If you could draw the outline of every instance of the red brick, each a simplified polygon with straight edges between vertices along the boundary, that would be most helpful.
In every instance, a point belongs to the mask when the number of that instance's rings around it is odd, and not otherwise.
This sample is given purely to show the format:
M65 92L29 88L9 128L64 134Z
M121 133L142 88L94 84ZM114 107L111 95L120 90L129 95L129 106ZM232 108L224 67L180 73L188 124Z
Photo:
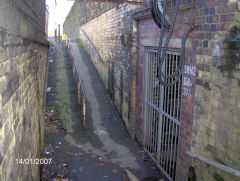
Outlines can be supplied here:
M195 39L203 39L203 33L201 32L194 32L193 37Z
M227 22L232 22L234 19L235 15L232 13L228 13L226 14L222 14L220 17L220 23Z
M221 6L217 6L219 7L216 7L216 13L218 14L222 14L223 12L223 8L225 7Z
M237 11L237 4L236 3L232 3L234 4L224 6L223 11L224 13L235 12Z
M217 30L220 31L225 31L229 29L229 24L227 23L222 23L217 25Z
M211 7L219 5L219 0L207 0L206 3L206 7Z
M195 12L195 15L196 17L200 15L200 10L198 8Z
M195 24L204 24L205 22L205 17L203 16L201 17L196 17L194 20Z
M200 45L198 40L193 40L193 47L199 47Z

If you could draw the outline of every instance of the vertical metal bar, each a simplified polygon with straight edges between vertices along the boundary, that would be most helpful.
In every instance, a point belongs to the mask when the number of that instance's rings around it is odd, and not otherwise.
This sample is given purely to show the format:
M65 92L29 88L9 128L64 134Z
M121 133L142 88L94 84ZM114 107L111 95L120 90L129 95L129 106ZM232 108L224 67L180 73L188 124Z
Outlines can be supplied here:
M158 146L159 130L159 112L156 112L156 122L155 120L156 124L155 126L156 130L155 129L156 133L154 134L156 134L155 138L156 136L155 143L156 155L156 159L158 159ZM156 107L159 107L160 105L160 85L158 85L160 84L156 85ZM155 53L156 69L156 76L155 83L157 80L157 75L159 64L157 60L157 53Z
M163 117L159 111L158 116L158 132L159 130L158 137L158 153L157 160L160 165L161 165L161 159L160 157L162 153L162 133L163 129L162 131L163 125ZM159 102L160 100L159 106L160 110L163 110L164 96L164 87L161 85L159 85L160 89L160 98ZM161 71L165 71L164 67L166 66L163 66L163 70ZM158 63L159 65L159 62Z
M147 131L148 115L148 106L145 102L145 100L148 100L148 91L149 93L148 86L149 82L148 81L148 77L149 57L148 59L149 52L145 52L145 54L144 69L145 69L144 74L145 75L144 78L144 129L143 134L144 146L146 149L147 142L146 144L147 140Z
M177 147L178 149L177 142L177 133L178 125L174 124L174 137L175 135L174 144L173 160L174 167L173 170L173 178L175 173L176 167L176 161ZM175 115L178 120L178 115L179 99L179 94L180 90L179 89L180 81L179 81L176 86L177 90L177 92L176 97L177 95L176 102L176 115ZM178 69L179 57L180 56L176 56L176 69ZM178 85L178 89L177 87Z
M73 65L73 79L75 82L76 69L75 65Z
M70 60L70 64L72 67L72 58L71 45L70 47L70 57L69 62Z
M179 110L180 105L180 101L181 95L180 96L181 89L180 85L181 86L182 79L181 77L178 83L178 93L177 106L177 119L180 120L180 113L179 115L180 108ZM178 64L179 62L179 58L180 58L178 55Z
M178 89L177 91L177 86L179 82L179 81L175 84L174 85L174 98L173 96L174 106L173 115L172 116L177 119L176 116L176 101L177 93ZM174 55L174 64L175 66L174 67L176 71L177 69L177 55Z
M170 177L172 177L173 171L173 167L174 165L172 164L173 158L174 147L173 143L174 139L174 122L172 122L172 126L171 130L172 134L171 139L171 143L170 158L170 166L171 164L170 173ZM174 88L173 103L173 115L171 116L175 117L176 107L176 95L177 91L176 93L177 90L176 89L177 83L176 83L173 88ZM176 55L173 55L173 59L174 71L176 70L177 62Z
M83 99L83 128L87 127L86 126L86 101L84 97Z
M155 84L156 78L156 68L157 70L156 60L155 55L156 57L156 53L153 53L153 64L154 62L153 66L154 64L153 68L154 72L153 70L153 83L154 95L153 99L154 103L152 104L156 105L157 103L157 92ZM153 144L154 156L156 159L156 112L157 112L154 108L153 121Z
M167 122L167 118L168 117L164 116L164 126L163 130L164 128L163 132L164 136L163 134L163 144L164 148L162 149L164 149L163 162L163 167L165 171L166 163L166 158L165 160L166 156L166 130ZM165 87L165 101L164 99L165 103L164 110L167 114L168 112L168 87ZM168 61L166 56L165 58L165 65L166 63L165 68L166 66L165 72L167 76L168 74ZM165 81L168 82L168 80Z
M153 84L153 73L154 69L153 71L154 65L153 58L153 54L150 54L151 69L151 73L150 75L151 79L150 83L151 81L150 87L150 91L151 95L150 93L151 99L150 97L150 102L153 103L154 90L152 89L154 89ZM154 110L151 106L150 121L151 119L150 124L150 151L152 155L153 149L152 150L153 145L153 122Z
M170 162L171 158L170 158L171 156L171 148L172 142L171 144L170 140L172 136L172 128L171 130L172 125L172 121L170 119L169 122L168 137L168 161L169 165L168 163L168 168L167 172L170 173L171 161ZM173 90L173 86L171 86L170 89L171 89L171 93L170 98L171 96L170 105L170 115L172 115L172 110L174 109L173 106L173 94L174 94ZM171 69L171 73L172 75L175 71L174 70L174 56L173 54L169 54L170 58ZM171 81L175 80L173 79L175 78L171 78Z
M57 42L57 29L55 29L55 42Z
M175 149L175 134L176 130L175 132L176 124L177 123L172 122L172 131L173 135L172 133L172 138L171 153L171 161L170 159L171 163L170 175L173 179L174 168L175 170L174 166L175 168L175 161L174 157Z
M155 59L155 53L152 53L153 69L153 78L152 82L153 94L153 103L155 106L156 102L156 94L155 79L156 64ZM155 150L155 127L156 119L155 121L156 117L156 111L157 110L153 109L153 118L152 122L153 120L152 125L152 149L153 155L156 159Z
M60 24L58 24L58 41L59 43L61 39L60 32Z
M152 53L152 58L151 56L152 60L152 94L153 92L152 97L152 102L155 106L155 87L154 83L155 83L155 59L154 60L155 55L156 54ZM156 111L153 107L152 111L153 109L152 116L152 141L151 139L152 143L152 154L154 157L154 149L155 151L154 147L155 131L155 113Z
M176 125L175 134L175 143L174 158L174 168L173 177L175 177L177 157L178 153L178 148L179 142L178 144L179 140L178 142L179 129L179 125ZM180 87L182 80L182 78L181 78L178 83L178 90L177 105L177 119L180 120L179 113L179 109L180 103L179 105L180 99L180 91L181 93L180 89L181 91ZM176 69L178 68L179 60L180 57L178 55L177 60L177 65Z
M175 177L176 173L177 161L178 155L179 141L179 137L178 139L179 135L179 130L180 132L179 128L180 130L179 125L176 125L176 140L175 147L176 145L175 152L175 156L174 161L175 159L175 165L174 169L173 178Z
M167 152L166 157L166 172L169 173L167 172L169 165L168 159L169 155L169 136L170 132L169 134L170 119L167 118L167 121L166 134L167 132L166 137L166 144L167 142L166 147ZM169 86L168 89L168 113L170 116L171 112L171 86ZM171 73L171 54L167 54L168 60L168 75L172 74ZM171 80L172 79L168 80L170 82Z
M149 64L148 71L148 81L149 79L148 83L149 81L148 88L148 100L150 103L151 99L151 65L150 52L148 55L148 61L149 59L148 66ZM148 132L147 136L148 134L147 139L148 139L147 148L150 154L150 142L151 138L150 135L150 131L151 115L151 108L148 104L148 130L147 134Z
M155 85L157 78L157 61L156 57L157 55L154 51L153 55L154 65L154 77L153 81L154 93L154 105L157 106L158 102L158 97L157 86ZM153 129L154 135L154 144L155 158L157 157L156 148L156 138L157 140L156 136L157 132L156 134L157 128L156 129L157 116L158 112L155 108L154 110L154 131Z
M167 117L163 116L163 120L162 135L162 157L161 155L162 168L164 168L164 162L165 148L164 149L165 145L165 128L166 118ZM166 110L167 104L166 106L167 100L167 87L164 86L164 98L163 111L167 111ZM164 60L165 66L164 65L165 69L164 72L167 73L167 62L165 61Z
M168 162L168 134L169 120L170 119L166 118L166 122L165 135L165 151L166 149L165 158L165 169L167 172ZM168 86L167 89L167 112L169 115L170 111L170 106L169 108L170 102L170 86ZM167 74L170 75L170 71L171 65L169 54L166 54L167 62L168 66L168 70ZM169 78L167 81L168 82L170 82Z
M162 135L163 133L162 141L163 147L162 162L162 166L164 169L165 165L165 156L166 152L165 145L166 145L165 141L165 137L166 129L165 130L166 124L166 118L167 117L163 116L163 128ZM164 86L164 104L163 111L167 112L167 87ZM167 60L165 60L165 72L167 75Z
M146 144L145 146L148 151L149 132L149 107L150 106L146 105L147 110L147 114L146 118L147 116L146 123ZM149 63L150 59L149 58L149 52L147 55L147 75L146 79L148 80L147 83L147 101L149 101L149 83L150 85L149 80L149 65L150 67Z
M158 165L162 165L161 161L161 157L160 157L162 153L162 135L163 121L163 117L159 111L158 116L158 132L159 130L158 137L158 141L157 148L158 146L157 151L158 151L157 154L157 162L160 164ZM160 110L163 110L164 98L164 87L161 85L159 85L160 89L160 98L159 102L160 100L159 106ZM163 70L162 69L163 73L165 71L164 67L166 66L162 66ZM158 63L159 65L159 62Z
M159 112L160 111L156 112L156 141L155 145L156 151L156 158L158 161L159 163L159 158L158 154L159 150L159 131L160 133L159 126L160 122L159 117L160 119ZM161 95L160 89L160 85L158 85L160 84L156 85L157 97L156 95L157 101L157 102L156 106L159 107L160 107ZM157 82L157 78L159 63L157 57L158 57L157 53L155 53L156 65L156 80Z
M150 74L151 80L151 84L150 88L151 96L151 101L150 99L151 103L155 104L154 103L153 99L154 95L154 90L153 81L154 65L153 58L153 54L150 54L151 66L151 76ZM150 146L150 151L152 155L153 149L153 123L154 119L153 121L154 117L154 108L151 107L151 117L150 121L151 119L150 126L150 136L151 138L150 143L151 141Z
M70 45L70 41L68 41L68 54L70 58L70 50L69 52Z
M78 80L78 104L82 103L81 102L81 89L80 80Z
M156 154L154 155L156 155L156 159L157 159L158 151L158 140L159 128L158 130L159 115L158 111L155 111L155 144L154 146ZM159 97L160 99L159 85L155 85L156 93L156 107L159 107ZM157 57L157 53L155 53L155 58L154 56L156 65L155 70L155 78L154 85L157 80L158 64Z

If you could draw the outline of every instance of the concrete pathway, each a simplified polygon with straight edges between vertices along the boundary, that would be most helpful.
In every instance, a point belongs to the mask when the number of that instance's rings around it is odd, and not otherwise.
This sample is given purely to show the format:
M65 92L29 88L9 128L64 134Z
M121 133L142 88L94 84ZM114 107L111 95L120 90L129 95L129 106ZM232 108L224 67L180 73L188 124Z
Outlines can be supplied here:
M88 99L86 121L87 119L87 125L84 131L81 126L82 124L81 109L77 102L77 85L72 76L72 71L67 54L67 50L63 43L53 43L53 47L50 51L50 59L52 59L49 68L49 81L48 85L51 89L48 94L48 98L47 102L50 110L47 110L54 113L50 116L50 120L61 120L63 125L67 130L66 132L58 131L54 133L45 132L45 155L51 149L49 157L53 157L53 165L45 166L43 171L50 170L51 174L55 177L54 172L59 172L59 168L68 167L64 170L69 174L69 180L94 181L104 181L108 180L115 181L123 181L123 170L127 169L142 179L150 177L159 177L159 172L153 164L144 161L145 155L134 141L130 139L116 110L110 99L106 90L102 82L87 53L82 50L77 43L72 43L72 47L74 55L86 93Z

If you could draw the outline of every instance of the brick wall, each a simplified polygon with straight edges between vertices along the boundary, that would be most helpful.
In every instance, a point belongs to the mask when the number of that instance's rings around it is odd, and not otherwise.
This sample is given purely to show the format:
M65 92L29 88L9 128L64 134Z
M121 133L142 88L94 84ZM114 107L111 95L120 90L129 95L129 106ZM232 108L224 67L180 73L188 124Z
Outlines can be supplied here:
M108 90L113 101L130 134L133 136L135 127L135 121L131 119L131 89L132 83L130 54L131 38L133 23L131 16L133 12L138 6L132 5L120 5L112 9L91 21L80 27L86 34L95 47L101 58L102 59L98 59L86 40L86 36L82 33L80 33L80 37L84 43L87 47L90 54L93 62L99 73L105 85Z
M191 151L205 157L233 168L240 170L239 165L239 156L238 152L239 148L239 86L239 34L240 30L239 17L239 5L236 0L215 0L209 1L199 0L197 4L196 15L194 19L195 26L186 43L185 62L183 77L182 102L180 125L179 148L177 171L176 180L181 181L188 180L189 175L196 176L196 180L236 180L236 178L196 160L192 160L186 153L186 151ZM96 55L88 44L85 35L81 31L80 36L93 60L93 61L127 127L131 134L136 128L136 138L142 144L143 129L144 61L144 51L146 47L158 47L160 30L155 24L148 9L140 11L131 9L130 6L121 5L85 24L81 27L87 35L99 53L101 61ZM172 37L168 48L180 51L182 35L190 27L182 22L188 20L191 12L191 1L187 0L182 2ZM130 34L130 43L126 46L123 40ZM126 117L126 113L130 113L130 119Z
M235 169L240 170L239 140L240 136L240 114L239 116L240 109L239 104L240 98L239 77L240 73L239 64L240 60L239 51L239 35L240 31L239 20L239 2L235 0L215 0L211 1L200 1L195 19L196 25L195 30L193 35L194 39L194 45L196 49L196 64L198 72L196 80L195 93L194 117L193 122L191 151L215 161ZM229 181L238 179L219 170L198 161L193 161L192 165L195 170L197 180L202 181L222 180Z
M0 3L0 87L0 176L1 180L39 180L40 170L39 165L23 164L25 165L17 164L16 159L33 158L40 158L43 141L43 130L45 115L43 107L44 88L45 82L45 76L48 48L44 33L45 27L45 5L43 0L39 1L18 1L2 0Z
M136 133L139 142L143 142L143 113L144 85L144 71L145 51L147 47L153 47L158 48L160 34L160 30L151 17L151 14L149 10L144 10L141 12L137 12L134 17L137 23L137 30L136 39L138 40L136 44L137 52L137 68L136 93L137 97L136 102L136 124L137 128ZM187 86L183 83L182 99L181 112L180 127L179 144L179 153L176 180L187 180L188 174L188 170L191 159L185 155L185 151L190 150L191 146L191 134L193 114L194 96L194 90L195 76L192 72L184 71L183 80L188 79L191 86ZM181 5L183 9L179 11L177 18L175 27L171 39L169 43L169 50L172 50L180 52L181 48L181 43L182 37L186 30L190 28L190 27L181 23L183 18L187 19L191 11L191 7L188 3L184 1ZM184 68L186 70L190 69L194 69L195 65L194 51L192 48L192 35L190 35L187 40L185 48L186 64Z
M190 150L193 152L233 168L239 170L239 159L237 151L239 148L239 126L238 104L239 100L238 71L239 53L239 23L237 20L237 5L236 1L199 1L196 12L195 27L190 35L186 44L186 57L183 77L182 104L179 143L179 153L176 180L187 180L189 175L189 167L194 168L197 180L236 180L236 178L198 161L193 161L185 152ZM137 125L136 135L140 142L142 142L143 119L144 55L144 51L146 47L158 47L159 34L159 30L152 19L145 10L145 14L140 12L135 15L136 19L137 29L135 37L137 40L135 46L137 50L137 68L136 95L138 95L136 101L136 119ZM172 38L172 44L170 40L169 48L177 50L181 47L177 45L184 32L190 27L182 23L182 19L187 19L191 10L187 6L179 12Z
M160 33L159 29L155 23L152 18L148 18L138 21L137 26L137 35L136 39L138 40L137 45L137 59L136 84L137 99L136 100L136 127L137 125L136 132L136 136L139 142L142 143L143 141L143 109L144 89L144 55L145 51L144 40L147 40L151 42L153 47L158 45L154 45L152 41L152 38L154 38L158 37Z
M72 7L64 23L63 28L64 33L68 34L71 38L78 38L79 34L79 27L84 24L97 17L109 10L118 5L112 3L98 2L75 2Z

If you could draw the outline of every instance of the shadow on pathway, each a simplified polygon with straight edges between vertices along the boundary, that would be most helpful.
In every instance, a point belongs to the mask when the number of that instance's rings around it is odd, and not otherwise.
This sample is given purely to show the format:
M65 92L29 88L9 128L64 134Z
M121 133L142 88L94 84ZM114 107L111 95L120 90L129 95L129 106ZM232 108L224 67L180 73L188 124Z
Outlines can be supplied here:
M49 158L53 158L52 164L43 166L42 171L42 180L58 178L68 178L69 180L94 181L104 181L108 180L115 181L123 181L123 170L128 169L141 179L149 177L159 177L159 172L153 165L153 163L144 161L145 155L134 141L130 139L116 110L110 99L106 90L97 72L87 54L75 43L72 44L75 59L80 70L80 75L84 85L88 101L87 108L87 126L85 130L82 129L81 107L77 102L77 83L73 80L72 69L67 54L67 50L63 43L52 43L52 47L50 50L48 87L52 87L48 93L47 102L48 106L47 119L47 126L45 132L45 144L44 155ZM53 130L48 128L56 120L61 120L63 126L67 131L61 128Z

